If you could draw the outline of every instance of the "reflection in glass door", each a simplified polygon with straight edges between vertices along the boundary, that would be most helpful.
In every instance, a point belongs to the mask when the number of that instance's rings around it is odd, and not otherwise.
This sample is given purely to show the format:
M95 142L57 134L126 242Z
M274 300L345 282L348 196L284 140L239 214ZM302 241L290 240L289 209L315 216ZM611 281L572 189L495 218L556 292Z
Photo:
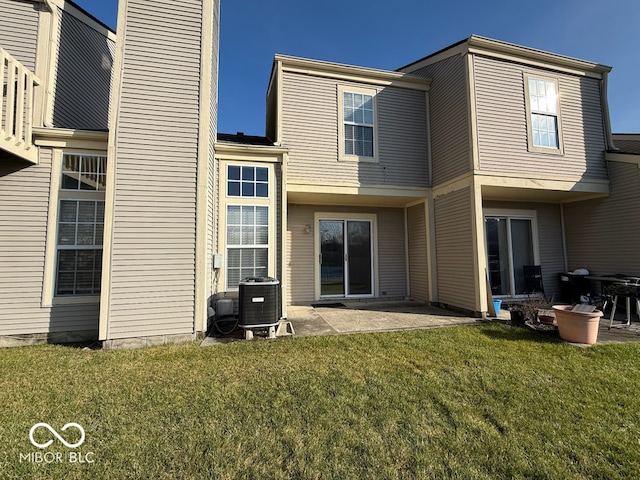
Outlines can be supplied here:
M344 285L344 227L342 221L320 221L320 236L321 296L341 296L345 294Z
M372 279L372 226L371 221L363 220L321 220L319 224L320 244L320 290L321 296L352 296L369 295L373 294Z
M485 218L486 243L487 249L489 278L492 292L493 295L506 295L510 293L509 256L507 234L507 223L505 218Z
M533 265L535 261L533 238L532 218L511 218L507 216L486 216L485 221L486 242L489 277L492 295L518 295L526 293L526 286L524 272L524 265Z
M526 283L524 271L524 265L534 265L534 254L533 249L531 220L527 219L510 219L510 230L512 242L512 266L514 278L514 291L515 295L527 293L526 288Z
M372 263L371 246L371 222L367 221L347 221L347 257L348 291L348 295L370 295L372 292L372 282L371 267Z

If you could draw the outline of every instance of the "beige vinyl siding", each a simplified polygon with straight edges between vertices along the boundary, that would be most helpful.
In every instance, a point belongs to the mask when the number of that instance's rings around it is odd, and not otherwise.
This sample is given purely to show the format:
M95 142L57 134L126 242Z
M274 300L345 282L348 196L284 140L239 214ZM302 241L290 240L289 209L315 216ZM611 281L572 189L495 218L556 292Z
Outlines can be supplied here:
M384 208L360 208L332 206L290 205L288 207L286 263L287 267L285 288L287 301L292 304L303 304L315 301L315 265L317 261L314 252L314 241L317 234L314 225L314 212L327 212L359 214L377 214L378 251L373 253L378 255L379 295L386 297L403 297L407 295L404 227L404 209ZM305 225L312 225L312 233L305 233Z
M466 72L464 57L455 55L410 73L432 79L431 88L429 94L429 104L430 126L432 159L433 167L432 173L434 186L441 184L468 172L471 170L471 152L469 140L469 114Z
M214 160L212 172L213 176L212 182L213 184L213 198L211 199L214 208L209 213L209 221L213 226L213 248L214 254L223 254L219 247L225 242L222 242L220 237L226 234L226 232L220 230L220 213L218 209L220 208L221 189L220 180L221 171L220 162L216 160ZM217 293L221 286L216 284L212 285L214 294Z
M216 245L215 236L215 226L217 202L216 199L215 170L216 164L214 154L213 145L210 145L208 163L207 193L206 238L206 260L208 263L208 267L206 270L206 296L207 304L209 307L211 298L214 293L213 288L213 256L215 252Z
M377 213L378 237L378 249L377 256L378 260L379 296L384 297L403 298L408 295L407 286L406 255L406 246L404 230L404 209L383 208L383 209L374 210L370 213Z
M216 240L215 236L217 204L216 197L217 192L215 182L215 172L216 164L212 145L210 148L208 162L209 175L207 181L207 227L206 238L207 246L206 248L207 256L206 260L209 266L206 271L206 283L207 289L205 293L209 307L211 298L214 293L213 277L214 273L213 268L213 256L216 252Z
M597 274L613 274L617 273L640 276L640 258L638 246L640 238L640 168L635 164L619 162L608 162L610 181L610 197L566 204L564 208L568 262L570 271L579 268L586 268L591 272Z
M283 208L282 201L283 175L282 166L281 164L274 165L276 184L272 189L271 187L270 195L275 195L275 223L274 228L276 228L275 243L271 248L275 248L275 267L276 277L280 282L282 288L284 288L284 279L282 267L283 237L283 225L282 212Z
M210 141L212 145L216 142L217 138L218 101L218 82L219 60L219 40L220 18L220 9L219 0L213 0L215 3L214 11L212 49L210 53L212 59L211 64L211 72L210 76L211 80L211 92Z
M97 339L98 317L98 304L42 307L43 281L54 282L54 278L44 278L44 271L47 227L48 217L57 206L49 205L50 191L52 150L40 147L39 165L25 167L24 163L0 155L0 335L16 335L77 331L93 331Z
M434 202L435 216L435 232L436 240L438 301L444 304L472 311L478 311L475 301L476 283L474 275L474 254L472 204L471 189L468 187L436 198Z
M429 301L428 262L427 239L427 232L425 210L425 204L421 203L407 208L408 253L408 258L410 297L411 299L424 302Z
M426 97L424 92L393 87L380 88L376 97L378 142L374 147L378 152L378 163L338 161L338 140L339 130L342 126L338 105L338 85L348 88L376 88L369 85L341 82L331 79L285 72L283 76L283 144L290 148L288 174L290 179L353 183L364 185L392 185L424 187L428 185L426 117Z
M41 150L39 165L25 168L23 164L7 159L0 161L0 334L5 335L24 333L40 333L49 331L49 310L41 308L45 253L46 235L51 167L51 152Z
M337 165L338 145L337 89L335 83L327 79L311 76L306 76L285 72L283 76L282 113L283 145L289 148L288 181L295 178L313 180L320 180L331 174L334 181L344 181L357 182L357 164ZM341 172L347 168L348 172Z
M560 299L559 273L564 272L565 266L564 249L562 235L562 225L561 206L557 204L490 201L483 201L483 208L535 211L538 229L538 242L544 290L546 297Z
M56 64L55 91L53 110L53 123L55 127L92 130L108 130L109 100L111 81L111 73L115 50L115 43L106 37L107 30L102 34L67 12L57 8L59 24Z
M277 140L277 104L278 82L278 77L274 72L271 86L267 93L266 106L266 121L265 134L271 141L276 142Z
M302 304L311 302L315 300L314 268L316 260L314 250L314 237L317 233L313 227L310 234L305 234L305 225L314 226L314 211L319 207L288 204L287 231L286 267L287 267L285 287L287 303L292 304Z
M578 177L593 179L606 179L606 170L604 166L604 152L606 148L600 97L600 87L597 79L537 69L499 60L475 55L474 60L478 143L480 169L515 174L534 174L539 176ZM557 79L560 99L560 116L564 155L551 154L528 151L527 134L527 118L525 109L524 74L546 78Z
M215 225L217 204L216 177L215 144L217 137L218 97L219 39L219 2L216 1L214 10L213 29L213 36L212 49L210 53L212 58L211 67L211 88L209 130L208 163L207 194L207 256L206 261L209 262L209 268L206 269L207 275L206 283L207 289L206 293L207 305L210 305L211 298L214 293L213 276L213 256L215 252L216 245L215 236Z
M7 51L27 68L35 73L37 39L38 35L39 13L40 8L38 2L30 1L0 0L0 46Z
M202 3L192 0L146 2L141 0L127 0L126 6L127 21L118 40L124 43L122 82L119 98L116 140L115 191L114 195L110 295L108 313L107 338L113 339L137 336L194 333L196 219L196 190L198 147Z

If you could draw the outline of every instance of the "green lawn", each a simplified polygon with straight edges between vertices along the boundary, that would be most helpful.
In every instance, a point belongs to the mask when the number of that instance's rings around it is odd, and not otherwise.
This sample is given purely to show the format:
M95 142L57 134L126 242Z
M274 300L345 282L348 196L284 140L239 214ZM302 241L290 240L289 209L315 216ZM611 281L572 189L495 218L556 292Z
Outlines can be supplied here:
M253 478L257 479L508 478L640 478L640 343L608 345L583 349L525 330L494 324L418 331L266 340L203 348L194 343L127 351L86 351L60 346L42 346L0 350L0 478ZM69 442L79 441L78 430L59 431L64 424L75 421L84 427L87 440L75 450L69 450L42 427L33 434L37 442L55 441L43 451L29 442L29 429L38 422L47 422ZM62 452L62 462L34 463L20 457L36 452ZM93 463L69 463L69 451L75 451Z

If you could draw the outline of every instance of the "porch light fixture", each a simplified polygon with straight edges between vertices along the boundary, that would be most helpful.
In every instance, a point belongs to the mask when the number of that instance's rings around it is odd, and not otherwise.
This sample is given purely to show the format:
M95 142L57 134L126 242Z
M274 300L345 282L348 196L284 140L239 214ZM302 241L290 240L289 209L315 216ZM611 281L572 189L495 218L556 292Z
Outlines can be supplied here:
M305 234L310 234L311 230L311 226L308 224L307 223L304 227L304 230Z

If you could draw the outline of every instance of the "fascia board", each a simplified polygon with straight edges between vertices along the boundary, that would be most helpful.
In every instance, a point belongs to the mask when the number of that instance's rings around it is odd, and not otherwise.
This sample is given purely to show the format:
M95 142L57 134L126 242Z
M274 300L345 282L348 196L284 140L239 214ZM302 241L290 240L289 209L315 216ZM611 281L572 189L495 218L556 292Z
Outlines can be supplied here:
M281 55L275 55L275 62L282 62L283 71L323 77L369 84L385 86L396 86L404 88L426 91L428 91L431 83L431 79L404 73L355 66L287 56Z
M603 74L610 72L612 68L608 66L540 50L508 43L479 36L472 35L467 42L469 52L481 54L509 60L520 63L530 64L539 67L561 70L571 73L592 76L597 78L601 78Z

